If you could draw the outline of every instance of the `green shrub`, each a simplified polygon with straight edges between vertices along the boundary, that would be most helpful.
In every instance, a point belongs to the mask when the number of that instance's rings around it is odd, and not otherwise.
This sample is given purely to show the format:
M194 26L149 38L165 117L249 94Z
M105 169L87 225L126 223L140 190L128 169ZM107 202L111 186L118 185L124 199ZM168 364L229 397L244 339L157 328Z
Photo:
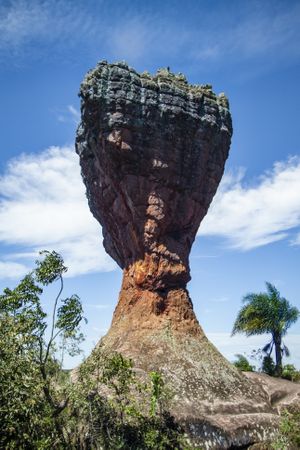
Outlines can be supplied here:
M279 430L276 440L273 442L272 447L277 450L296 450L300 448L300 412L299 408L288 411L286 409L282 414Z
M93 351L91 355L80 367L71 397L69 408L73 411L72 415L79 417L83 428L80 432L77 439L81 440L81 448L100 448L107 450L117 448L142 450L167 449L189 449L182 438L182 431L167 411L165 407L169 394L165 388L161 375L156 372L151 372L146 380L136 376L132 361L119 354L105 355L100 346ZM74 421L73 438L78 432L78 422Z
M249 371L251 372L255 370L255 366L251 365L246 357L240 354L236 354L235 357L236 355L237 360L233 362L234 366L238 368L239 370L244 371Z
M300 381L300 371L297 370L293 364L288 364L283 367L282 376L282 378L295 382L296 382Z
M276 368L275 363L273 359L269 354L268 356L264 356L262 363L261 371L271 376L275 376L276 370Z

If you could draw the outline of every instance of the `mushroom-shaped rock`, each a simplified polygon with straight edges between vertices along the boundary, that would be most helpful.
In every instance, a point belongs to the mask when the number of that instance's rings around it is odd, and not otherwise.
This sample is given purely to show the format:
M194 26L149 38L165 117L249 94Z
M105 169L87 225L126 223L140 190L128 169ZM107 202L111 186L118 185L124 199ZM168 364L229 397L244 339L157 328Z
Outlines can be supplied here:
M81 87L82 107L82 121L77 133L77 151L80 156L83 175L91 210L102 225L105 249L130 276L135 284L141 288L153 291L175 287L184 287L190 279L188 257L199 225L206 213L222 176L229 149L232 131L230 114L224 96L217 97L208 87L189 86L183 76L176 76L165 70L161 70L153 77L140 75L125 64L109 65L103 61L92 71L88 73Z
M135 365L143 371L160 370L175 393L170 412L183 423L196 444L211 448L221 448L253 442L262 434L261 425L266 436L273 430L276 420L267 393L229 364L206 338L195 316L186 286L190 278L189 255L197 230L208 209L221 179L229 150L232 130L228 101L224 94L215 95L210 85L190 85L182 74L175 75L166 69L160 69L154 77L147 73L139 74L124 63L109 64L103 61L87 74L81 85L81 121L77 133L76 144L90 208L94 216L102 225L105 249L123 270L123 283L110 330L100 343L104 348L121 352L135 361ZM209 447L206 437L210 433Z

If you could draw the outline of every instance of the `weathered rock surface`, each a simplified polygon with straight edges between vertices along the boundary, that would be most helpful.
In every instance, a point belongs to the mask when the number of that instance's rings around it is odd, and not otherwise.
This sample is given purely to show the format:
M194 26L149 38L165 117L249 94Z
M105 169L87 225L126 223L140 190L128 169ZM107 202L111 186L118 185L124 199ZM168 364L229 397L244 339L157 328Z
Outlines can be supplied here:
M267 393L269 401L273 408L277 410L279 414L285 409L289 409L290 407L298 405L300 409L300 383L295 383L288 380L283 379L269 376L263 373L247 372L246 371L245 376L256 384L260 385L265 392Z
M183 76L171 74L168 70L159 70L155 76L139 74L124 63L112 64L101 62L86 77L81 86L82 120L77 133L76 145L91 211L102 226L105 248L123 270L123 281L119 299L110 330L100 343L104 348L120 352L132 358L141 371L160 370L176 394L170 409L176 418L184 424L195 445L205 448L227 448L255 442L272 435L278 419L267 392L257 383L247 378L226 361L205 336L195 316L186 286L190 278L188 257L198 228L207 211L222 176L229 149L232 131L228 101L224 95L216 96L209 86L193 86L188 84Z
M173 76L167 71L161 71L154 77L139 74L124 64L112 65L101 63L88 74L81 87L82 107L82 121L78 130L76 147L81 159L81 165L91 211L102 225L105 249L117 262L122 269L126 269L137 285L143 288L154 290L180 286L184 287L190 279L188 257L196 233L220 182L228 154L232 130L228 102L224 96L216 97L209 88L192 87L187 84L183 77Z

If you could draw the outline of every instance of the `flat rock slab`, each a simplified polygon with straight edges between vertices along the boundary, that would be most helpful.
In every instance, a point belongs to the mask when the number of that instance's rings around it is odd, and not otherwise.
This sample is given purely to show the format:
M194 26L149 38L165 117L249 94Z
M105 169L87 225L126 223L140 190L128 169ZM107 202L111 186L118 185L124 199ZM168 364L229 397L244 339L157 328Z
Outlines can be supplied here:
M265 374L261 373L249 372L244 372L245 376L250 380L255 383L260 385L267 394L271 405L279 414L282 410L287 409L292 406L298 406L300 409L300 383L291 382L291 381L279 378L271 377Z

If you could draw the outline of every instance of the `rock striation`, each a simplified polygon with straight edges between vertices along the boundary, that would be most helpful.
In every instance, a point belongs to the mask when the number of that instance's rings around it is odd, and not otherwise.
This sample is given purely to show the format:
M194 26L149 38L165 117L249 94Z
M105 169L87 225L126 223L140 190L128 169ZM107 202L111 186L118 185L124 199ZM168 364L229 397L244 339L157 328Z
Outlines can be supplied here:
M189 255L197 230L208 209L222 176L231 141L232 127L228 101L224 94L215 95L210 85L190 85L182 74L175 75L167 69L161 69L153 77L148 73L139 74L125 63L109 64L104 60L87 74L81 85L81 119L76 138L76 150L79 156L90 209L102 226L105 249L123 270L122 287L110 330L99 344L107 349L119 351L132 358L140 371L160 370L175 394L170 410L185 427L194 445L206 448L227 448L231 446L246 445L271 435L278 420L267 393L256 383L244 376L225 360L205 336L196 318L186 286L190 278Z

